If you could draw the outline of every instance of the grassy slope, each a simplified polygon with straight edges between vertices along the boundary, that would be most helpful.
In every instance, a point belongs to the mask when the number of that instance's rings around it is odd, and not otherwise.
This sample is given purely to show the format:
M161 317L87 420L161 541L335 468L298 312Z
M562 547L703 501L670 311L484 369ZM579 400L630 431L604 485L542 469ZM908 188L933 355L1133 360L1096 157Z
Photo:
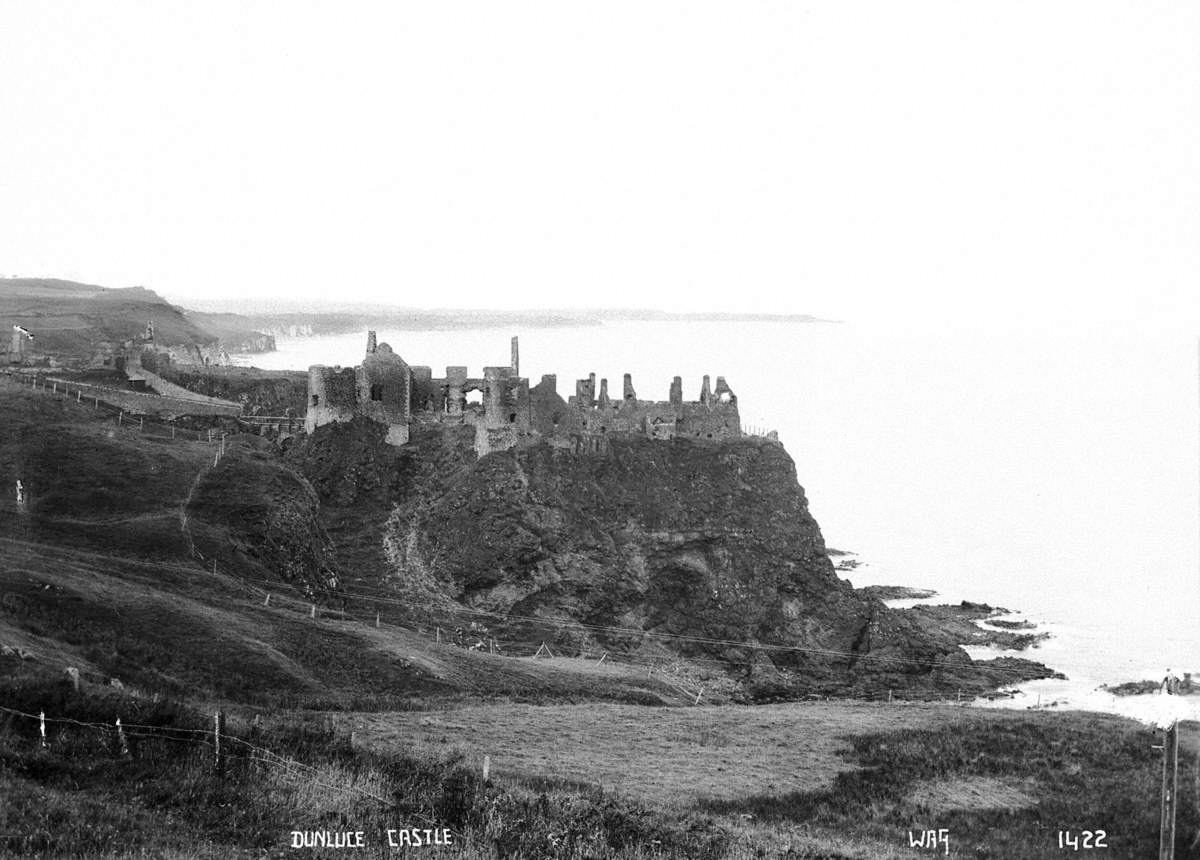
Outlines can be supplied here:
M29 512L18 516L11 497L0 498L0 545L8 562L0 570L0 644L18 645L40 656L35 670L58 671L71 664L98 681L114 676L145 690L262 703L376 706L415 696L450 695L512 696L537 699L670 702L681 700L678 691L631 668L596 676L585 663L554 666L493 656L434 641L437 618L426 618L422 628L398 626L400 608L382 607L382 627L323 607L320 618L309 618L310 603L237 545L235 530L225 525L261 512L260 496L277 485L262 474L252 483L229 482L231 469L212 468L213 445L150 436L69 401L63 403L0 381L0 401L10 418L0 442L0 485L10 488L19 475L29 492ZM191 555L191 541L206 555L203 563ZM253 446L229 458L255 456ZM218 576L208 566L213 556L219 560ZM194 502L208 499L208 510L198 511ZM269 470L269 460L254 460L260 470ZM263 605L267 592L274 592L270 606ZM229 503L219 509L213 497Z

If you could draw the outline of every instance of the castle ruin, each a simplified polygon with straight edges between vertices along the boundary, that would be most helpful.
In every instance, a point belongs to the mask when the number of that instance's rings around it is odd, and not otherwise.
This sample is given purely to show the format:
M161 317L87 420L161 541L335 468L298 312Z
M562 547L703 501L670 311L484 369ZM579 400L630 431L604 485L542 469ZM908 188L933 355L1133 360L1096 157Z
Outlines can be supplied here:
M742 436L736 396L721 375L712 387L709 376L704 376L699 401L684 401L681 377L674 377L667 401L638 400L630 374L624 375L620 397L609 395L607 378L597 382L595 374L575 382L575 394L564 400L558 393L556 375L544 375L534 387L519 372L518 338L512 337L510 364L483 368L482 376L470 376L466 366L447 366L443 377L433 377L431 367L409 365L386 343L377 343L376 332L368 331L366 354L361 365L346 368L317 365L309 367L306 431L310 433L320 426L364 416L387 427L387 443L399 446L408 442L412 425L465 424L475 427L475 448L478 455L543 441L579 453L605 451L610 434L638 435L659 441L680 438L720 440ZM469 402L471 393L478 392L479 402Z

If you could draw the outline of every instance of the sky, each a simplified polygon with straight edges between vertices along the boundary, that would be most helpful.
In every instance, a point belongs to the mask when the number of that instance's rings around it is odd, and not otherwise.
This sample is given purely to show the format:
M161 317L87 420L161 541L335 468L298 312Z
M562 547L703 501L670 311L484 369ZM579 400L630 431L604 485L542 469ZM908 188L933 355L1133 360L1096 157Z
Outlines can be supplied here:
M1200 3L1138 0L736 2L333 3L308 0L186 3L0 2L0 275L63 277L111 286L145 285L178 302L232 298L377 302L430 307L633 307L797 313L896 324L1049 320L1200 325Z

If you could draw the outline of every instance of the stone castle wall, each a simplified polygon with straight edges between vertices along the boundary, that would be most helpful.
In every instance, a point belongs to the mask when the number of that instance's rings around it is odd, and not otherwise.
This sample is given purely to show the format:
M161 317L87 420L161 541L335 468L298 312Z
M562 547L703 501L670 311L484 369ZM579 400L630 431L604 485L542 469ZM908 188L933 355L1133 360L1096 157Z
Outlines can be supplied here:
M376 344L375 333L370 331L365 359L357 368L314 366L309 371L309 401L305 425L308 433L325 424L363 416L387 425L389 442L400 446L408 441L410 424L469 424L475 427L475 448L479 455L542 441L581 453L606 451L609 434L634 434L657 440L685 438L718 441L742 436L737 400L723 377L718 377L715 391L705 375L699 401L684 402L681 377L674 378L666 401L638 400L631 376L625 373L619 393L610 394L606 378L597 382L595 374L575 382L575 394L566 400L558 393L556 375L544 375L535 387L519 375L517 338L511 342L511 365L484 367L482 377L470 377L466 366L447 366L443 377L434 377L428 366L409 366L385 344Z

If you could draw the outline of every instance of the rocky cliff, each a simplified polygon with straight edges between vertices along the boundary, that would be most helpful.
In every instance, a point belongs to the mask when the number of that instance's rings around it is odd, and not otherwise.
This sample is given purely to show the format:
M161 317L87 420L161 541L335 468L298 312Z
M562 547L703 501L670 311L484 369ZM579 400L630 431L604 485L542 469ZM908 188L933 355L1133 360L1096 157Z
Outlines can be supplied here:
M998 681L984 676L961 649L931 637L908 618L859 593L836 575L789 456L778 442L749 438L719 444L614 438L606 455L579 456L545 445L473 458L468 435L433 427L413 433L413 444L396 450L383 444L381 428L358 421L320 428L295 455L321 499L331 537L355 556L359 571L382 563L386 587L415 604L453 604L487 612L488 623L525 642L552 641L569 654L593 648L645 659L678 658L699 666L719 666L755 695L859 693L895 688L983 688Z

